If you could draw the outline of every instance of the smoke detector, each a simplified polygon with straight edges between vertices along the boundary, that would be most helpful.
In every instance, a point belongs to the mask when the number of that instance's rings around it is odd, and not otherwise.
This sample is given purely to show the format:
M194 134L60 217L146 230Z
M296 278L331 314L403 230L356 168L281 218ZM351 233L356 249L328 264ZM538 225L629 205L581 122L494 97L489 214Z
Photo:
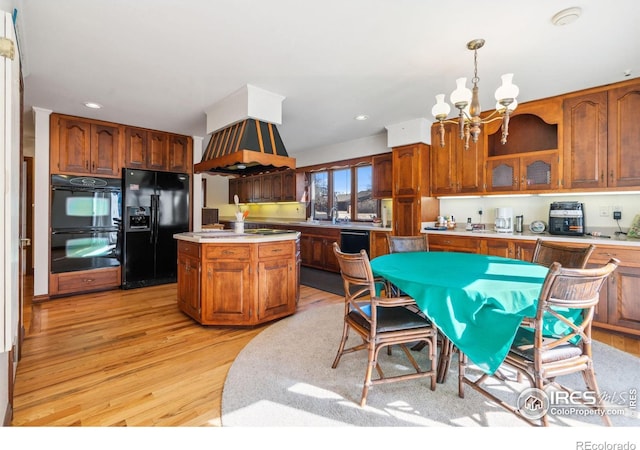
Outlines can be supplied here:
M581 13L581 8L577 7L573 7L561 11L555 14L551 19L552 23L556 26L562 26L567 25L574 22L580 17Z

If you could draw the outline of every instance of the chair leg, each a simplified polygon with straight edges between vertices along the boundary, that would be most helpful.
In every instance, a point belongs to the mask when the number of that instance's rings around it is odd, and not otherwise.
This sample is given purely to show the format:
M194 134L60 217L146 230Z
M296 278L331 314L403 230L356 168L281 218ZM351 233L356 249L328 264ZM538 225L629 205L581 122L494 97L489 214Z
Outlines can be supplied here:
M368 362L367 367L362 394L360 406L363 407L366 405L367 396L369 388L372 384L371 381L373 369L377 364L376 357L375 344L372 342L370 342L368 348Z
M341 339L337 353L333 363L331 367L335 369L338 365L341 357L343 353L348 336L349 329L349 325L345 322L344 322L342 338Z
M443 384L446 380L447 375L450 365L451 355L453 351L453 343L447 338L443 334L442 339L440 356L438 362L438 382Z
M582 372L583 377L586 385L588 389L596 393L597 399L597 409L601 414L603 421L606 426L612 426L612 423L608 415L605 413L604 408L603 400L596 380L595 373L592 366L590 368Z
M466 355L462 351L458 350L459 365L458 386L458 393L460 398L464 398L464 381L467 363L467 359Z

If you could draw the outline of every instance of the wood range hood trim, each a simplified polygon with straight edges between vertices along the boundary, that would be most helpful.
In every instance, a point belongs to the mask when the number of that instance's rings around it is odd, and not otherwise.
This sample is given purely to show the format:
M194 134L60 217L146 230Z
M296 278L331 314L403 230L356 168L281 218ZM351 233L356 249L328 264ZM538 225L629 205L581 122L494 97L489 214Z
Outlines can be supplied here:
M250 175L262 172L291 169L295 169L295 158L289 157L275 125L255 119L246 119L213 133L203 155L201 162L194 165L194 172L225 175Z

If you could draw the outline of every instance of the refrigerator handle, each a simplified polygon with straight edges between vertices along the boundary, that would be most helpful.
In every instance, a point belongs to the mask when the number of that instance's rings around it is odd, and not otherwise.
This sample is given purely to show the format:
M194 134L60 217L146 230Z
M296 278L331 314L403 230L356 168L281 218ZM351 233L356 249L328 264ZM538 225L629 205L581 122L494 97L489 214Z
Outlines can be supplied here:
M156 202L156 195L152 194L150 197L150 205L151 209L150 214L150 227L149 243L153 245L155 241L155 234L156 228L155 224L156 216L155 212L157 207Z
M155 194L157 195L153 195L154 199L153 218L153 224L154 228L153 233L153 244L156 245L158 240L159 228L159 203L160 205L159 199L159 195Z

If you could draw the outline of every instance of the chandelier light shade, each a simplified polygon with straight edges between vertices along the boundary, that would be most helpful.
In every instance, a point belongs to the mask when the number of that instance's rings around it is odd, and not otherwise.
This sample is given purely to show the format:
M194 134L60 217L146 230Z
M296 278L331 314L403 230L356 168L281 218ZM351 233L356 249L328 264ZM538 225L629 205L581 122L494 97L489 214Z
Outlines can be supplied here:
M510 114L517 108L516 98L519 93L519 88L513 84L513 73L508 73L501 76L502 83L495 91L496 106L494 112L484 119L480 117L482 111L480 107L477 68L477 52L486 42L482 39L476 39L467 43L467 48L474 51L474 76L472 80L472 90L466 87L466 78L457 78L456 83L456 89L450 94L450 101L458 111L458 120L447 120L451 107L445 101L445 94L436 95L436 103L432 109L432 115L440 124L440 141L441 147L445 147L445 123L457 123L459 127L459 133L460 139L464 140L464 148L468 150L470 138L477 143L481 129L481 125L498 120L502 120L502 145L507 142L509 118Z

